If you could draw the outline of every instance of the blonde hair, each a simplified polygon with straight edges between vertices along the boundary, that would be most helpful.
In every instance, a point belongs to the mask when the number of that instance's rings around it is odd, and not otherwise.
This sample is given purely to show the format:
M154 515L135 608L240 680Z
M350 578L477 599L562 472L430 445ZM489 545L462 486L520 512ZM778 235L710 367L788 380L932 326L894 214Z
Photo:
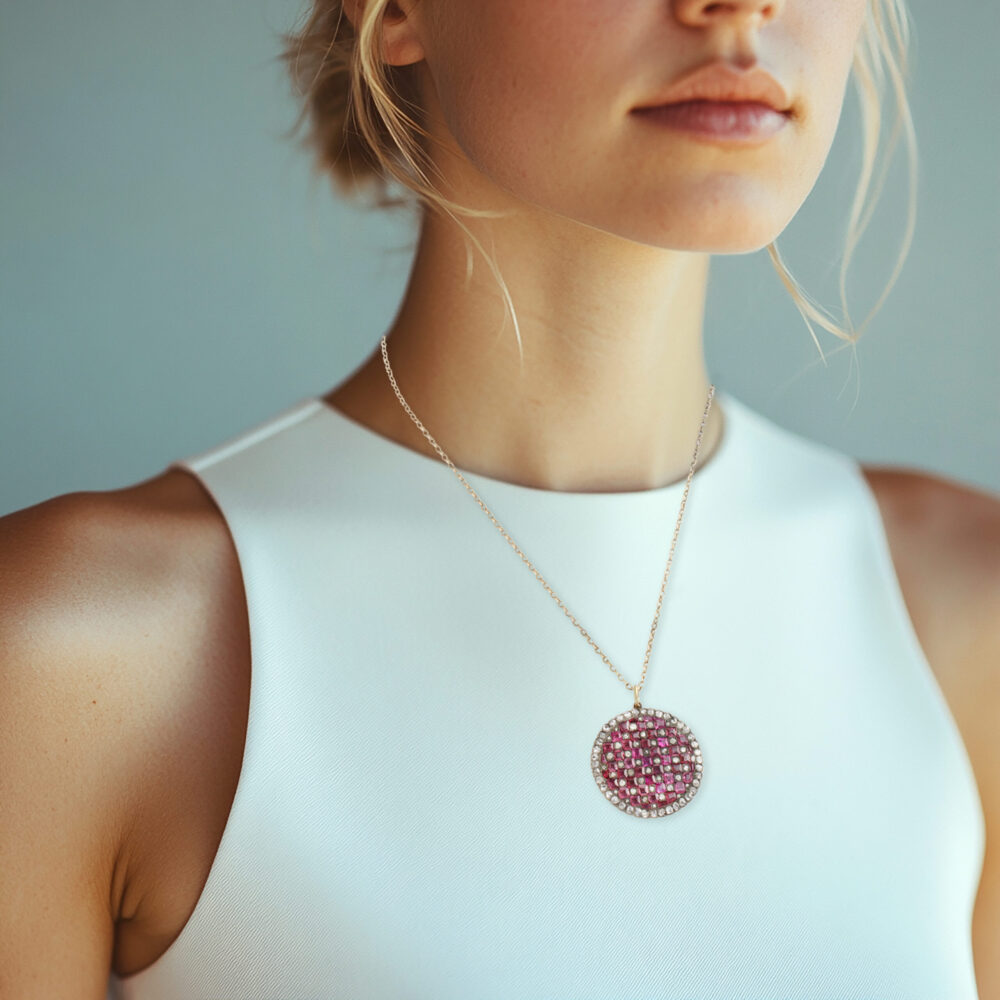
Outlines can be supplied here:
M424 140L431 139L419 101L415 64L395 67L382 60L382 18L391 0L368 0L357 31L344 14L342 0L312 0L298 28L282 35L281 59L286 65L302 108L288 135L294 135L308 119L308 128L301 144L312 152L314 173L329 174L338 192L350 198L368 195L374 207L430 210L449 215L484 256L500 286L521 348L520 332L513 303L496 263L460 218L497 218L504 213L467 208L446 198L432 184L427 173L438 172ZM824 364L826 360L810 319L845 342L841 346L854 348L863 331L885 301L900 272L912 241L916 211L917 158L916 139L906 91L909 67L910 25L905 0L870 0L851 64L861 111L862 137L861 171L848 218L839 276L839 296L848 327L843 329L808 296L789 271L774 241L765 246L775 269L807 324ZM854 327L847 304L846 275L850 260L882 191L892 153L903 128L909 154L909 192L907 224L897 261L883 292L859 327ZM877 179L872 181L882 129L882 103L887 81L895 98L896 115ZM393 180L413 194L394 198L389 189ZM467 277L473 260L467 241Z

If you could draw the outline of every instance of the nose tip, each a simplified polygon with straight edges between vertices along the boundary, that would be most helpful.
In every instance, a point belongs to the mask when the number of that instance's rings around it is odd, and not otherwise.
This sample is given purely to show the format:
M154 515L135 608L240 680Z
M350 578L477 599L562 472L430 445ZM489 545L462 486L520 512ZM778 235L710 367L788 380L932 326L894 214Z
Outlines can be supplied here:
M734 22L745 23L753 21L763 25L778 16L786 0L672 0L673 12L678 21L686 26L697 27L707 27L724 22Z

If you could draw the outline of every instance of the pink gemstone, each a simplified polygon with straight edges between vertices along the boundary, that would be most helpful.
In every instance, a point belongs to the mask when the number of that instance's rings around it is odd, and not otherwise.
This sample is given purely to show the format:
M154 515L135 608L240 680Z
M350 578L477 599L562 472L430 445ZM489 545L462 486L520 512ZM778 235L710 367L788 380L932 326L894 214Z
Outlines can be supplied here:
M670 762L673 757L688 759L689 740L673 725L667 725L662 718L651 715L643 715L614 723L611 732L603 732L598 758L603 778L613 789L621 804L630 806L637 810L654 810L658 807L675 803L692 778L673 773Z

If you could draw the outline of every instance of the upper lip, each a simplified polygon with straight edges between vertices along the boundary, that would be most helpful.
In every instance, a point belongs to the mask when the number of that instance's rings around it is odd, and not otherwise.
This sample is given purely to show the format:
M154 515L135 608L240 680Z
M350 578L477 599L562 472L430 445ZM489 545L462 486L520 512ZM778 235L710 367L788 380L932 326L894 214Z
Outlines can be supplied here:
M791 111L791 102L784 87L770 74L758 66L745 70L738 70L723 61L714 61L700 66L677 81L661 95L642 107L654 107L691 100L738 101L753 101L765 103L778 111L786 114Z

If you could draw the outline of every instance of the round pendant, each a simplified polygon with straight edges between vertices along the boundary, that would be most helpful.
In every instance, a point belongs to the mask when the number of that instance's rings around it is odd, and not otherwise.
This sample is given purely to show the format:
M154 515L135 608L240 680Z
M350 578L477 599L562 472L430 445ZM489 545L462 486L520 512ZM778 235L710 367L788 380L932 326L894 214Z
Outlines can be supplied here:
M703 767L701 750L689 727L668 712L641 707L614 716L603 726L594 742L592 752L592 771L598 786L608 800L627 813L642 817L655 817L675 813L693 799L700 785Z

